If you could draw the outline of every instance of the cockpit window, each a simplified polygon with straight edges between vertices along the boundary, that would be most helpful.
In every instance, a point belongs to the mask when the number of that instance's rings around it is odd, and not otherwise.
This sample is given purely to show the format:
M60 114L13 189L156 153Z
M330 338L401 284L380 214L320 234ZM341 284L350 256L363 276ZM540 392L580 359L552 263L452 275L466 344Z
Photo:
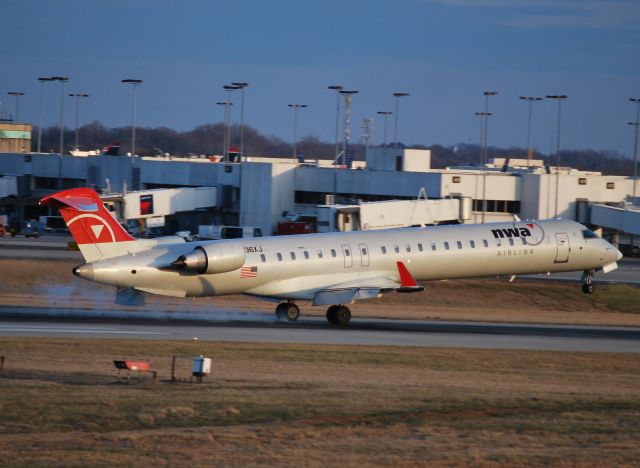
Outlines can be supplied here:
M596 235L593 231L586 229L581 231L584 239L590 239L597 238L600 237Z

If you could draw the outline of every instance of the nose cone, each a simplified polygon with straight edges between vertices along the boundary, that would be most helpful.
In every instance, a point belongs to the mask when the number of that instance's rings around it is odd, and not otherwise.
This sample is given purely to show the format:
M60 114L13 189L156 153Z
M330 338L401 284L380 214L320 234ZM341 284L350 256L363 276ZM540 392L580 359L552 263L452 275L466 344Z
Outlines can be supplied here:
M73 274L84 279L92 281L94 280L94 268L92 264L88 263L75 267L73 270Z

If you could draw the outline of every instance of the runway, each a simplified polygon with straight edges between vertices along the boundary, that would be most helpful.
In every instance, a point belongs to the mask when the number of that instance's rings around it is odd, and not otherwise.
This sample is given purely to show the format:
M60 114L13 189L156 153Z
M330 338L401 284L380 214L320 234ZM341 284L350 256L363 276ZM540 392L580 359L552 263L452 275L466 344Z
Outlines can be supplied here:
M0 307L0 336L45 337L60 337L85 339L170 340L203 340L207 341L355 345L379 345L464 348L640 353L640 328L548 325L504 323L424 321L409 321L354 318L347 328L339 328L329 325L324 318L304 317L294 324L276 322L266 314L245 314L235 311L225 311L204 316L190 314L188 318L174 316L167 319L165 314L126 314L119 312Z

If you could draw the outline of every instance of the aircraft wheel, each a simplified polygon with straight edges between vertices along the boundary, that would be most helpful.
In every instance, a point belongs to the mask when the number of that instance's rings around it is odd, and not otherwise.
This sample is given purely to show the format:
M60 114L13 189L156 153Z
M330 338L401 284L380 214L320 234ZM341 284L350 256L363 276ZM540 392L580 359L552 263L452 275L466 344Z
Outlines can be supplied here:
M275 312L276 316L279 321L283 321L285 320L287 315L287 311L286 309L288 305L288 303L280 303L276 308Z
M336 319L336 324L342 326L347 326L350 321L351 317L351 313L349 308L345 306L338 306L337 308Z
M339 306L333 305L327 309L326 317L329 323L333 325L337 325L338 324L338 320L337 318Z
M595 285L594 287L593 283L584 283L582 286L582 292L586 294L593 294L595 290Z
M294 303L285 303L285 313L284 317L287 321L292 322L296 322L300 315L300 310L298 306Z

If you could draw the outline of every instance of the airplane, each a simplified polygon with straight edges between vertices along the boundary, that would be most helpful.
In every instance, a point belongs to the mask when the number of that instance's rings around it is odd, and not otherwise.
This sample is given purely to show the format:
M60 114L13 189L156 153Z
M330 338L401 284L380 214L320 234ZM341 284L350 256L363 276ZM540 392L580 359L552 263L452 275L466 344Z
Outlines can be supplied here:
M75 188L58 192L40 199L40 205L58 208L86 262L73 269L73 274L84 279L117 287L116 302L142 304L144 293L181 297L192 297L242 294L277 302L276 315L282 321L296 322L300 315L299 301L310 301L313 306L329 305L325 316L330 324L346 326L351 318L350 304L357 300L375 298L391 292L410 293L425 290L417 281L496 276L510 276L512 281L517 275L583 271L582 290L586 293L594 293L593 275L597 270L607 273L615 269L622 254L611 244L577 222L559 219L523 221L515 217L513 222L447 225L368 231L341 232L188 242L177 235L152 239L133 239L105 207L97 193L89 188Z

